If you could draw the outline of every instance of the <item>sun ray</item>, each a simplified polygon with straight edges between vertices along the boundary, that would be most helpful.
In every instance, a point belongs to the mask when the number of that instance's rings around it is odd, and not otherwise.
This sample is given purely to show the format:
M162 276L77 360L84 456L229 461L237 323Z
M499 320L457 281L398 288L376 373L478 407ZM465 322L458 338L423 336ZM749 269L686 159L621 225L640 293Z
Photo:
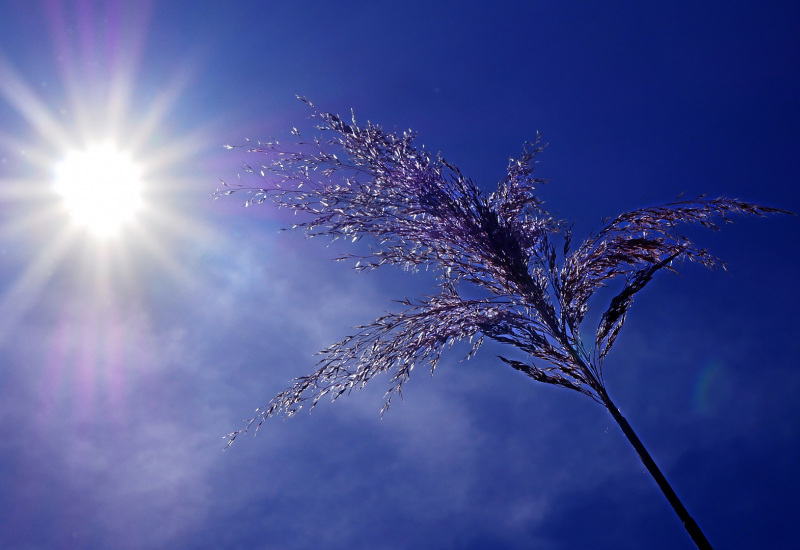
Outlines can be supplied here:
M137 245L145 250L148 256L156 260L161 269L175 283L184 288L191 287L200 279L187 266L179 261L160 235L167 234L179 239L184 238L190 238L197 242L202 242L212 239L212 234L206 226L189 217L173 211L155 210L148 213L150 218L149 225L160 229L156 231L139 231L135 238Z
M38 97L35 91L25 83L13 66L0 54L0 94L27 119L36 130L50 142L54 142L61 147L67 146L71 141L68 135L42 101Z
M58 264L70 251L71 234L66 233L59 236L41 252L36 257L33 261L0 297L0 342L5 339L10 330L29 309L45 288L53 270L53 266Z
M178 71L169 85L164 86L156 98L152 101L143 117L131 134L130 139L130 143L131 147L136 148L140 147L153 133L162 122L166 114L179 100L183 92L189 84L193 76L193 72L186 68Z

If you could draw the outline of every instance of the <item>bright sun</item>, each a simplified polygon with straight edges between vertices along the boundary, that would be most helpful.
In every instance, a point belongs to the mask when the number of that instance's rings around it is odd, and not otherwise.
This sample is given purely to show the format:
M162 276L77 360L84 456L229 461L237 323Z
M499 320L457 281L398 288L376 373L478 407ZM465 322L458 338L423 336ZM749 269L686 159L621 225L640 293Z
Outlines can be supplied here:
M110 144L101 144L68 153L55 169L55 190L61 197L74 222L86 228L97 237L109 237L114 235L120 227L133 218L141 204L141 168L127 155Z

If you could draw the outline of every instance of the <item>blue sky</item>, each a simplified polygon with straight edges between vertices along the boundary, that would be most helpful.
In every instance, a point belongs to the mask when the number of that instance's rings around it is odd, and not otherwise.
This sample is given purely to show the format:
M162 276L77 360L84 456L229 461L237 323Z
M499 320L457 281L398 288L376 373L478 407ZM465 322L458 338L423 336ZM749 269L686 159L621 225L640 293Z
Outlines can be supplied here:
M508 159L540 131L548 146L538 159L545 206L584 235L606 216L688 195L726 195L799 212L800 10L795 2L363 2L282 1L42 2L8 0L0 4L0 542L2 548L206 548L669 549L694 547L667 503L606 410L578 394L535 383L496 360L491 346L465 364L458 352L449 355L433 377L416 371L403 396L381 420L378 413L388 380L375 380L362 391L286 421L273 420L223 453L224 436L315 362L313 354L391 307L391 300L431 292L430 278L386 270L363 275L331 260L342 248L279 230L293 221L270 205L245 210L237 196L211 202L220 178L234 180L244 157L221 146L262 138L289 139L290 127L309 128L308 110L294 95L306 95L321 108L419 134L419 140L490 190L503 176ZM800 300L796 289L800 221L783 216L737 220L717 234L690 228L689 234L727 262L728 272L684 266L680 276L663 273L642 293L605 367L609 390L716 548L789 548L799 538L800 384ZM100 241L75 228L52 190L54 168L70 148L109 137L130 150L145 169L144 208L115 239Z

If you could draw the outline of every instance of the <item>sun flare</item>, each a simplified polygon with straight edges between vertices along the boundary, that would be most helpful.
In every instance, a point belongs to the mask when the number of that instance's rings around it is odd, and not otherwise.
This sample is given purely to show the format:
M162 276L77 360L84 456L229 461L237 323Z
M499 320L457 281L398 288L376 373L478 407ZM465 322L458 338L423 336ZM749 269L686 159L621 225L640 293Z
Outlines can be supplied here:
M114 235L122 226L133 218L141 206L141 169L131 157L110 144L103 144L69 152L56 167L54 186L75 223L84 227L97 237L108 237Z

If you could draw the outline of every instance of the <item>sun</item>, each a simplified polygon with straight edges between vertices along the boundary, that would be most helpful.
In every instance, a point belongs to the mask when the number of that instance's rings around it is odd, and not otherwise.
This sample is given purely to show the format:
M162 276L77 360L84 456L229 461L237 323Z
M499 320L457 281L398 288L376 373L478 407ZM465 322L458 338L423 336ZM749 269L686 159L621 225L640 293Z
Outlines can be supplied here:
M93 235L100 238L107 238L116 235L121 227L133 219L141 207L142 177L141 167L126 153L109 143L93 145L81 150L71 150L55 168L54 188L75 223L86 228Z

